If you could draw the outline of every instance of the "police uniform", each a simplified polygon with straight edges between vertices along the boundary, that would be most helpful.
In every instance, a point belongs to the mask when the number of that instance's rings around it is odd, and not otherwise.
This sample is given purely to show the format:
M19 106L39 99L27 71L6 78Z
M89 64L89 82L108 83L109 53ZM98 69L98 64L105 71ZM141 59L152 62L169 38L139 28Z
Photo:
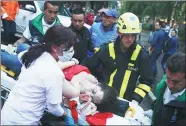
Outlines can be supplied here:
M141 101L150 90L150 86L153 82L152 70L149 56L147 53L141 46L134 43L127 52L122 52L120 46L120 38L118 37L115 43L113 42L101 47L98 52L94 54L91 58L85 60L84 63L92 72L98 65L102 64L103 74L104 78L104 82L113 87L118 91L120 97L128 100L132 100L134 99L139 102L141 102ZM139 83L140 83L136 88L136 83L139 76Z

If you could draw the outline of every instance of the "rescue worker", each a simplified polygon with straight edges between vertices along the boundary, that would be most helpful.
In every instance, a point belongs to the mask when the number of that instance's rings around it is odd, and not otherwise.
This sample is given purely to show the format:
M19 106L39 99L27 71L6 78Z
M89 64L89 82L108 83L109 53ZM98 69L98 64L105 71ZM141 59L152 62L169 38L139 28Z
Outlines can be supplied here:
M55 25L48 29L43 39L40 44L32 47L26 52L22 52L19 54L21 63L23 64L22 70L19 77L9 95L7 100L4 105L1 111L2 118L1 119L1 125L39 125L40 119L44 114L45 107L48 112L62 119L66 114L64 110L60 105L63 105L62 101L62 97L63 85L65 82L65 77L57 63L63 55L63 51L67 51L72 47L74 42L76 39L76 35L68 28L64 27L61 25ZM46 120L49 121L51 120Z
M98 52L93 55L92 57L85 59L84 63L82 64L86 65L93 72L94 68L101 64L103 70L104 82L113 87L119 92L119 97L129 100L133 100L134 99L139 103L140 103L147 93L151 90L150 85L153 83L152 68L149 55L147 53L140 45L136 44L136 38L137 34L141 32L141 30L138 17L132 13L128 12L123 14L119 17L117 24L117 30L118 36L115 42L111 42L100 48ZM138 79L139 76L139 80L140 84L136 87L136 83Z

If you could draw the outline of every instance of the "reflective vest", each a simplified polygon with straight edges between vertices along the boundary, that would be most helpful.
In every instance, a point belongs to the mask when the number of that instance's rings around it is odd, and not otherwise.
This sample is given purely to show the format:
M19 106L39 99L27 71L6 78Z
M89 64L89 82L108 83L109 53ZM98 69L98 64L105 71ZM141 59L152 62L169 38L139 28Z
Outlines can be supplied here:
M125 72L123 79L121 89L120 87L119 97L123 98L125 94L125 92L127 88L128 83L132 72L130 68L133 67L134 67L135 62L140 52L141 48L141 46L139 45L137 45L135 50L134 50L130 59L130 62L128 64L128 68ZM145 97L146 93L148 93L150 91L150 87L148 85L144 84L138 84L140 85L136 88L134 92L139 95L143 98ZM111 43L107 46L109 46L109 53L110 57L114 58L112 59L115 60L116 55L115 57L114 43ZM113 79L116 73L117 73L117 69L115 69L113 73L110 76L109 84L108 85L112 87L113 81Z

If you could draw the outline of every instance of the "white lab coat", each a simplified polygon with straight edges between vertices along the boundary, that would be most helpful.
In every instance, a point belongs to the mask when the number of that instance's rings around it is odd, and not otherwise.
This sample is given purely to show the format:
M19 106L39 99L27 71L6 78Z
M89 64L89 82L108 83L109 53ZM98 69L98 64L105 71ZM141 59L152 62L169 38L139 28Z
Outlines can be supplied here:
M23 66L19 78L17 82L11 91L8 98L1 111L1 125L38 125L39 121L42 116L47 103L53 104L57 104L61 103L62 99L62 85L64 81L64 76L56 61L49 53L45 52L27 69Z

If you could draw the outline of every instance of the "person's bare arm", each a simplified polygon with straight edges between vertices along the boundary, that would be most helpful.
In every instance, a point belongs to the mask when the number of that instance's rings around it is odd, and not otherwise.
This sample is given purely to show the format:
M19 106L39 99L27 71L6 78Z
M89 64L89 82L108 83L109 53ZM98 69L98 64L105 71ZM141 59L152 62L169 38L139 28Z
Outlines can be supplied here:
M64 62L58 61L58 64L62 70L63 70L76 64L74 61L68 61Z
M79 63L79 61L77 59L73 58L69 61L64 62L58 61L58 64L62 70L63 70L74 65L80 64Z
M23 36L21 38L16 41L13 45L13 46L17 46L18 44L23 43L29 40L27 39Z

